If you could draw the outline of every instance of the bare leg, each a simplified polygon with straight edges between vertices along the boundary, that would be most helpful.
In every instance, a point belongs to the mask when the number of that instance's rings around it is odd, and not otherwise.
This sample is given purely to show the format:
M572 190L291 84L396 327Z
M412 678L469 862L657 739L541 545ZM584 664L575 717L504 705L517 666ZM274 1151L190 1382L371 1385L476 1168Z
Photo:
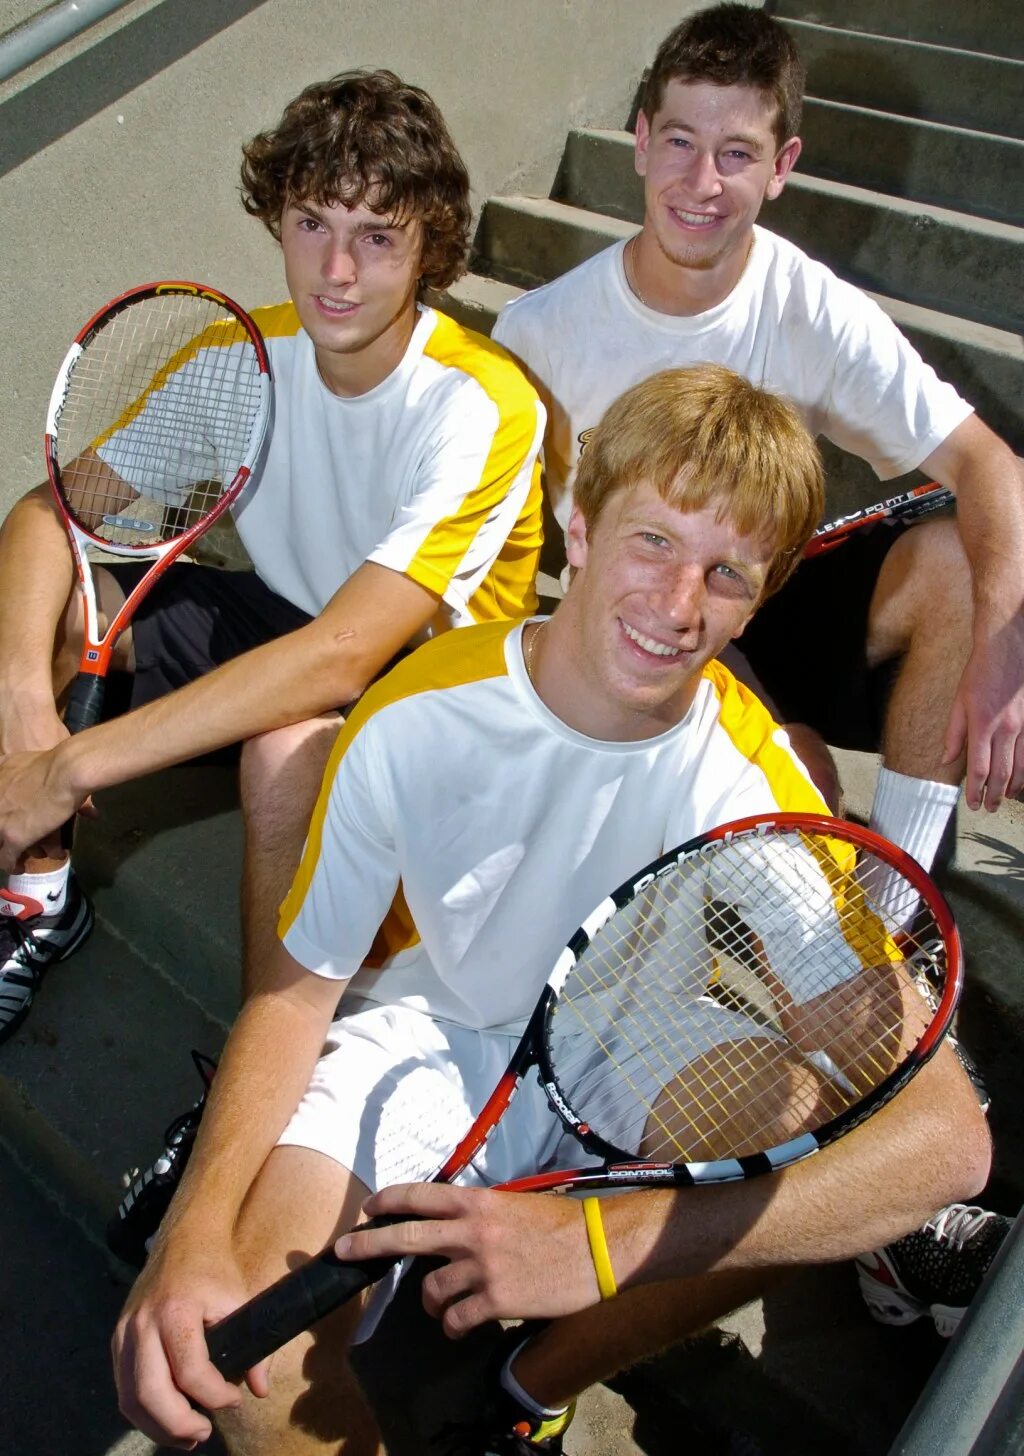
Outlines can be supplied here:
M926 522L905 533L887 554L871 601L868 630L868 660L873 666L900 656L902 661L887 707L882 748L885 765L899 774L954 785L963 777L964 762L942 765L944 738L954 695L970 652L972 615L971 572L955 525L952 521Z
M777 1276L771 1270L715 1272L705 1276L641 1286L623 1292L614 1300L555 1322L531 1339L514 1361L514 1376L536 1401L551 1408L561 1408L586 1388L706 1328L712 1321L760 1296Z
M217 1415L217 1426L232 1456L337 1456L374 1456L383 1451L375 1419L348 1364L347 1350L363 1305L356 1299L278 1351L271 1367L269 1396L258 1400L245 1391L240 1408ZM239 1218L237 1235L240 1263L254 1292L271 1284L303 1258L315 1254L335 1236L356 1221L368 1189L347 1170L320 1153L300 1148L275 1148L256 1181Z
M278 908L292 884L325 768L342 721L333 713L268 733L247 742L242 749L241 786L245 838L242 895L243 948L243 998L253 990L275 940Z

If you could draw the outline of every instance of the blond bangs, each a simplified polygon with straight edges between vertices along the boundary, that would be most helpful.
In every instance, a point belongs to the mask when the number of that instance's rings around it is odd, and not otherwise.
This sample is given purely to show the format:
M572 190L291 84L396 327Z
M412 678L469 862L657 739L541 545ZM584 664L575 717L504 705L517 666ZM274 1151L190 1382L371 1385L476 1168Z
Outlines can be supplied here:
M741 534L765 538L774 555L766 583L766 595L778 589L792 570L824 511L824 478L818 449L794 407L721 366L706 365L664 371L634 386L611 405L583 451L573 497L589 526L593 524L612 491L648 483L675 509L690 513L717 502L720 518L729 520Z

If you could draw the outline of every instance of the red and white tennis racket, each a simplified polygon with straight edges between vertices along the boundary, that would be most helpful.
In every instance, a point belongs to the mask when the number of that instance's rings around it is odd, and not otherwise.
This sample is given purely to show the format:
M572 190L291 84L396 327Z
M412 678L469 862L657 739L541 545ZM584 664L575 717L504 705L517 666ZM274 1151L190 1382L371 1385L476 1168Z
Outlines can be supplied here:
M947 488L930 483L915 487L911 490L825 523L812 536L803 554L809 558L828 552L846 541L852 533L866 526L882 522L909 524L936 512L946 510L955 505L955 494Z
M72 547L84 605L84 644L78 677L72 686L64 721L73 734L99 718L112 649L144 596L164 572L241 494L255 465L270 417L271 383L266 347L254 321L222 292L193 283L171 281L140 286L114 299L90 319L73 342L55 381L48 410L45 446L50 482ZM153 563L101 636L88 550L92 547L121 558L149 560Z
M707 1185L745 1179L792 1165L839 1138L889 1101L934 1053L950 1023L962 984L961 951L952 913L927 874L902 851L865 829L822 817L784 815L737 821L691 841L646 867L595 908L558 958L513 1058L473 1125L434 1178L451 1182L466 1168L500 1120L527 1071L535 1067L553 1113L580 1144L580 1166L523 1177L503 1186L519 1191ZM381 1276L398 1261L342 1262L328 1249L206 1332L211 1362L231 1380Z

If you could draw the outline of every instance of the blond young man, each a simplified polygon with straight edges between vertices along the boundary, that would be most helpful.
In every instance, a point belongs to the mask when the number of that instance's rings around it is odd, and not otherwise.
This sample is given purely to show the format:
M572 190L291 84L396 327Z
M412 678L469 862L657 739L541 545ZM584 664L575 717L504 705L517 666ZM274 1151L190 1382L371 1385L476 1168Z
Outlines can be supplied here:
M298 1252L312 1253L354 1222L365 1198L411 1161L426 1178L467 1125L507 1059L554 955L584 913L633 867L702 828L767 808L822 810L820 797L764 708L714 658L788 574L822 509L821 463L794 410L723 369L709 367L661 374L630 391L607 412L584 461L568 532L573 581L551 619L473 629L423 647L363 697L335 745L296 880L282 910L277 951L233 1029L187 1174L115 1334L115 1368L123 1412L156 1440L184 1447L208 1436L211 1410L231 1452L255 1456L378 1452L381 1438L345 1364L345 1350L378 1305L342 1309L249 1374L245 1391L225 1383L206 1360L202 1329L283 1273ZM697 1198L678 1219L675 1199L623 1199L616 1270L627 1290L616 1306L555 1325L519 1351L492 1398L450 1449L468 1453L560 1452L569 1398L590 1381L750 1297L771 1268L849 1254L863 1235L888 1236L946 1197L975 1188L987 1170L987 1136L970 1089L952 1058L943 1055L869 1129L776 1180L771 1199L730 1187ZM505 1313L517 1316L550 1286L557 1315L595 1301L580 1207L541 1197L527 1211L496 1198L497 1220L522 1253L519 1293L509 1293ZM538 1100L526 1088L482 1157L482 1181L497 1182L559 1153ZM455 1299L468 1295L466 1323L494 1313L465 1280L467 1259L449 1265ZM897 1156L914 1177L882 1176ZM489 1236L468 1258L487 1258Z

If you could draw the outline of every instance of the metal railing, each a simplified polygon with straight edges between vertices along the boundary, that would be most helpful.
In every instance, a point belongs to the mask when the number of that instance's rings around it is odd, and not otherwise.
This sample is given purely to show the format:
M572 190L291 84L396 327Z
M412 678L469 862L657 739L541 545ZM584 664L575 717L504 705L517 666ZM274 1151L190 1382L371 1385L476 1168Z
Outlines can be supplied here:
M892 1447L888 1456L1018 1456L1024 1448L1024 1213L1022 1209L1000 1249L978 1293Z
M58 0L50 6L0 37L0 83L9 78L110 14L128 4L132 0Z

